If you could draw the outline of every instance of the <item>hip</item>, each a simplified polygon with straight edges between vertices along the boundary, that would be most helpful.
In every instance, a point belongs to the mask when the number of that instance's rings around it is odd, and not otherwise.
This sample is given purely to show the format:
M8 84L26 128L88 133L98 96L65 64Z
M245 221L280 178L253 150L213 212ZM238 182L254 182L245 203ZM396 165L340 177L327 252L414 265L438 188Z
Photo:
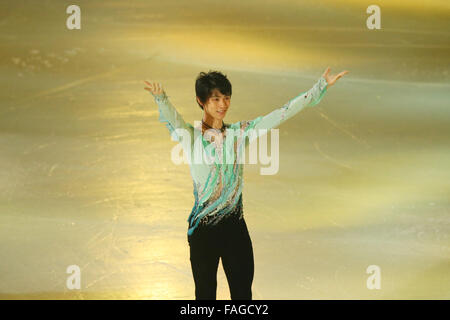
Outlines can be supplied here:
M234 215L230 216L223 219L215 225L204 225L202 224L197 227L192 234L187 236L187 239L190 245L191 244L198 241L203 242L207 241L210 242L218 242L223 241L231 237L235 238L246 239L250 239L248 230L246 222L244 218L243 214L239 215L240 216Z

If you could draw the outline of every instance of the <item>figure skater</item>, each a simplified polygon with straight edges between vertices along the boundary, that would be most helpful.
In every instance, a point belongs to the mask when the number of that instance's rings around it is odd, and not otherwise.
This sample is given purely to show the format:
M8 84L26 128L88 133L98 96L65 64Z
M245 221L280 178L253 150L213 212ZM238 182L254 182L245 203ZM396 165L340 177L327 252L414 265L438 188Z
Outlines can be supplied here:
M220 257L226 275L232 300L252 300L252 285L254 274L254 261L252 243L243 214L242 188L243 184L243 165L241 160L246 146L260 135L262 129L269 130L278 126L301 111L303 108L317 105L331 86L349 71L344 71L336 75L331 75L329 66L311 89L300 94L278 109L249 121L240 121L227 125L223 120L230 108L232 89L231 83L223 73L217 71L201 72L196 79L195 87L197 103L203 111L202 121L195 127L185 121L169 100L160 83L145 81L146 85L145 89L153 95L159 110L159 121L166 124L174 141L182 142L183 150L187 151L192 179L195 203L188 218L187 239L190 249L190 260L195 286L195 296L197 300L216 300L217 272ZM194 155L199 146L210 159L214 159L213 163L195 162ZM220 161L224 156L228 158L226 162ZM231 136L229 132L239 133ZM195 136L200 138L196 144Z

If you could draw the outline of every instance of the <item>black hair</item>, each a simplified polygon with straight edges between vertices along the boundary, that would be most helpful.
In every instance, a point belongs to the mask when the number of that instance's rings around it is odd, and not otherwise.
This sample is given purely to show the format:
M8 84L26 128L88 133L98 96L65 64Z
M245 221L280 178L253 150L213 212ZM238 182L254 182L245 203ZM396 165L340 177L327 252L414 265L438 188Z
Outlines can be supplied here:
M218 71L211 71L211 69L208 73L200 72L196 80L195 87L196 95L204 105L211 96L214 89L218 89L223 95L227 95L231 96L232 92L232 86L226 75L225 75ZM202 105L197 102L203 111Z

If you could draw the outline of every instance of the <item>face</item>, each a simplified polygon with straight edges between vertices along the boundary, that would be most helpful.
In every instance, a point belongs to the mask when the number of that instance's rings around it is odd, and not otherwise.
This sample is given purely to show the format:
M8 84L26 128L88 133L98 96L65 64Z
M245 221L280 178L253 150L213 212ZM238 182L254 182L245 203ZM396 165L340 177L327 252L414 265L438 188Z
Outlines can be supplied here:
M209 98L204 106L204 111L212 117L221 121L225 116L230 106L231 100L231 96L227 95L223 95L218 89L214 89L210 98Z

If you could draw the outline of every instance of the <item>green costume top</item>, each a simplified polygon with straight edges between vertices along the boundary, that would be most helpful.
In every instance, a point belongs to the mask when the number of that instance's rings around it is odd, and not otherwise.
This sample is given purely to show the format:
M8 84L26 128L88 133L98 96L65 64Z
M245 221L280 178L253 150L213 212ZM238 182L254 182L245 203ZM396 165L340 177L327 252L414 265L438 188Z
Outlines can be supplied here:
M154 96L159 109L159 121L165 123L171 134L172 140L180 142L189 164L193 182L195 202L187 221L189 221L188 236L192 235L195 229L200 226L209 227L217 225L223 218L236 215L240 218L243 216L242 194L243 182L243 155L245 155L245 147L252 141L269 130L278 126L301 111L303 108L317 105L325 95L328 83L322 75L311 89L296 96L281 107L276 109L264 116L260 116L252 120L239 121L232 124L225 124L226 130L222 139L210 139L209 130L202 135L202 129L200 121L195 127L185 121L169 100L165 92Z

